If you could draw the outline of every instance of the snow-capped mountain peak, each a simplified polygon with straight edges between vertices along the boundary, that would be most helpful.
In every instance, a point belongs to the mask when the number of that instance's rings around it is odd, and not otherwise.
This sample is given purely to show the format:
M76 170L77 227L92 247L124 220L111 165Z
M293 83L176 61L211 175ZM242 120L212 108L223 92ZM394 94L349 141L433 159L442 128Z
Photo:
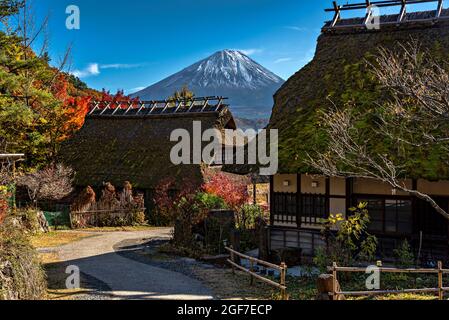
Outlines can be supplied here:
M215 53L209 57L194 64L171 76L133 95L142 99L164 99L170 96L176 91L186 86L198 96L213 96L215 95L228 97L230 104L235 114L239 112L235 111L242 108L258 110L253 116L246 111L246 117L269 117L273 101L272 96L285 81L265 68L242 52L237 50L224 50Z

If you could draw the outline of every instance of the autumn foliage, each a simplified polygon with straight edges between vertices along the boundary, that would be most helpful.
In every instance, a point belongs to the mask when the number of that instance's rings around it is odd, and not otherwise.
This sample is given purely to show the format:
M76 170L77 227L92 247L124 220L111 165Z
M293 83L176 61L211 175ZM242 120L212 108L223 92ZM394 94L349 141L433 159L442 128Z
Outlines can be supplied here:
M134 98L132 98L129 96L125 95L123 90L118 90L116 94L111 94L110 91L107 91L103 89L101 95L100 102L100 108L105 108L107 105L112 109L120 108L125 109L129 108L130 104L131 103L133 107L138 107L140 99L138 97Z
M237 210L249 201L249 197L246 183L241 182L237 182L230 179L226 174L222 173L218 173L210 178L208 182L203 185L203 188L206 193L212 194L218 196L224 200L229 206L235 210Z
M6 190L4 187L0 186L0 224L2 224L4 220L5 219L9 209L8 202L6 198L7 194L6 195Z
M64 140L80 129L83 125L87 114L89 110L89 104L91 100L91 96L73 94L75 90L69 83L69 82L65 74L59 74L56 82L53 87L53 93L56 98L60 100L62 104L61 117L61 127L62 133L60 139Z
M158 221L152 221L159 225L167 225L172 223L183 214L181 209L186 206L187 203L194 204L198 189L194 187L190 182L184 181L181 188L176 184L176 180L172 178L168 178L161 181L155 190L154 199L154 203L156 204L158 216Z

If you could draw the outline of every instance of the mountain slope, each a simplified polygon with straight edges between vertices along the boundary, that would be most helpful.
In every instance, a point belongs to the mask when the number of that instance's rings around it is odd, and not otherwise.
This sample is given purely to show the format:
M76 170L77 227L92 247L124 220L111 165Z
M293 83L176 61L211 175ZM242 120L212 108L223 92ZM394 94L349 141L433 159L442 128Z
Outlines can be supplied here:
M185 85L198 96L223 96L228 97L232 110L236 116L253 119L257 118L269 118L273 104L273 95L285 81L241 52L233 50L224 50L196 63L173 75L147 88L132 95L145 100L164 99L170 96Z

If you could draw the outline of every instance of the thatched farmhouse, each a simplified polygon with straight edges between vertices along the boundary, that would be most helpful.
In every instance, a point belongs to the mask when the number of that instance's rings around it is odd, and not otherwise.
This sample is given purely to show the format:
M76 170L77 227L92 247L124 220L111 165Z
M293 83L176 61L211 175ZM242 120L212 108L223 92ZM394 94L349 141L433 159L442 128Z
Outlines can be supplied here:
M171 149L178 143L169 141L173 131L177 129L184 129L193 136L193 121L201 122L201 135L205 130L214 128L220 130L236 128L233 116L222 98L199 98L186 102L160 101L132 103L112 106L105 103L97 103L87 117L83 128L62 147L61 154L63 161L76 171L75 183L79 187L91 186L98 189L108 182L116 186L122 186L126 180L133 185L134 189L144 193L146 208L152 208L152 192L162 180L171 177L175 178L180 185L185 181L199 187L210 172L221 168L204 164L185 164L177 165L173 164L170 158Z
M406 238L422 258L449 257L449 225L447 220L436 212L428 203L406 193L395 190L389 185L375 180L356 178L339 178L322 176L305 161L309 155L326 146L319 122L320 112L340 103L343 97L362 95L368 96L375 91L375 87L359 79L365 73L359 69L367 57L376 54L380 47L395 49L413 39L419 42L422 48L447 61L449 57L449 10L443 10L440 5L436 11L407 14L404 10L398 15L381 17L380 29L368 30L364 23L366 18L341 20L340 15L345 7L335 6L335 20L326 23L319 38L314 59L285 83L275 95L275 102L269 128L279 130L279 173L271 178L271 207L270 250L278 250L284 248L301 248L303 255L314 255L317 248L324 245L321 222L331 214L347 213L349 208L361 202L367 202L371 220L369 231L378 237L381 255L388 256ZM422 154L420 158L413 159L412 168L404 178L404 184L432 196L444 210L449 210L449 181L442 181L449 178L449 167L436 160L432 161ZM234 172L247 173L244 167L229 169Z

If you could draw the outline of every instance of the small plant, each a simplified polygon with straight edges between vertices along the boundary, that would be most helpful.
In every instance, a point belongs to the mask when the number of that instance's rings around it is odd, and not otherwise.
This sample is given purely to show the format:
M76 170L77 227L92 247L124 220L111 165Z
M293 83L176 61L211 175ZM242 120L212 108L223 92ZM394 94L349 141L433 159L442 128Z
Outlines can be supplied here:
M264 212L262 208L258 205L250 204L244 204L241 208L238 214L239 216L237 228L240 229L254 229L255 227L256 222L257 218L263 218L264 214Z
M3 186L0 186L0 226L8 214L9 208L7 198L7 188Z
M206 208L210 210L220 210L227 209L229 208L225 201L220 197L216 195L203 192L201 192L197 194L196 199L197 200L201 202L204 206Z
M407 240L404 240L398 248L394 250L394 254L396 259L396 262L399 267L403 267L406 268L411 267L414 265L415 259L412 249Z
M374 259L378 243L376 237L371 235L367 231L370 220L369 214L367 208L367 203L361 203L356 207L349 209L349 216L345 219L342 214L332 215L327 219L323 221L325 227L323 233L327 243L328 247L325 251L319 250L315 260L316 263L321 269L325 263L329 266L329 263L336 262L343 265L351 265L354 260L359 260L369 261Z
M136 226L144 225L147 224L145 213L141 211L140 211L132 214L132 224Z

